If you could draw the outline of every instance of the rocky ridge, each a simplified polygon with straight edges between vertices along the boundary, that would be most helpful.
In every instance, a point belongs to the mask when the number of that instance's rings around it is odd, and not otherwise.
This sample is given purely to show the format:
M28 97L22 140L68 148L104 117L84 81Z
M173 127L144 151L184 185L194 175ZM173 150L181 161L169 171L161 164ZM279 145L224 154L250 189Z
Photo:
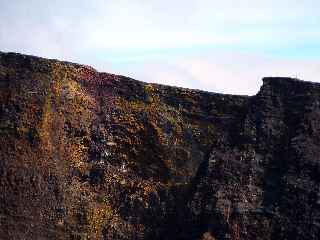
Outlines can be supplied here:
M320 84L288 78L264 78L260 91L254 96L235 96L145 83L122 76L99 72L88 66L18 54L0 52L0 192L0 239L196 239L230 239L234 240L247 239L319 239L320 232Z

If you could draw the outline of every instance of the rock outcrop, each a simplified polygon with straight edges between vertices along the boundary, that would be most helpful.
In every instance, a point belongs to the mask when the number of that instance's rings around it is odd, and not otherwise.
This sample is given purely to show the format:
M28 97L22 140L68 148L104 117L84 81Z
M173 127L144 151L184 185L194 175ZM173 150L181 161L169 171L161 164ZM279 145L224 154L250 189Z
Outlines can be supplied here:
M0 53L0 239L198 239L215 240L320 239L320 84L313 83L287 78L264 78L261 89L255 97L226 95L140 82L127 77L99 72L90 67L76 64L11 53Z

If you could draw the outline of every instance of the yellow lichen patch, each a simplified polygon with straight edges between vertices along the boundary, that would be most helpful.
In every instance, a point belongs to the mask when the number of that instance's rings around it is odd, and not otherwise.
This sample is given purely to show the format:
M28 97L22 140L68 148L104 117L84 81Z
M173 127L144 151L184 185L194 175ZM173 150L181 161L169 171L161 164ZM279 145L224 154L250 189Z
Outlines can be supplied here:
M84 146L80 141L74 141L67 144L66 143L67 152L69 156L69 160L71 161L73 167L74 167L80 170L80 172L84 172L88 167L88 164L84 161L85 157L86 159L88 147Z
M152 104L157 103L160 101L159 97L155 92L155 88L152 84L148 84L144 86L144 89L148 97L148 101Z
M150 124L155 131L156 133L157 138L159 141L159 142L163 144L167 142L166 140L166 136L163 134L163 130L156 124L152 122Z
M145 92L149 93L153 93L154 91L154 86L151 84L147 84L144 86Z
M76 100L83 103L84 104L88 104L90 107L90 104L94 104L95 102L95 100L87 94L83 92L83 91L79 83L75 81L69 81L63 86L65 87L64 90L66 90L66 97L69 99L78 99Z
M148 196L152 193L156 193L155 186L148 182L148 184L144 184L142 187L143 191L143 194L146 196Z
M52 130L53 112L52 114L51 105L51 101L50 94L47 98L42 111L43 111L42 120L40 124L39 131L39 135L41 143L41 147L42 145L44 152L45 150L48 154L52 153L53 147L50 134Z
M170 150L158 158L152 159L151 161L147 158L131 159L132 166L142 166L143 162L152 162L156 169L154 172L156 175L162 163L173 175L185 176L191 175L184 169L177 165L175 158L174 146L180 147L184 147L184 135L187 123L182 114L179 110L163 102L159 102L149 101L145 102L138 99L132 100L128 100L121 98L117 98L116 103L117 108L121 109L121 115L116 115L114 121L118 124L126 127L126 131L131 134L118 140L121 141L121 145L131 146L132 151L136 150L134 156L139 155L139 151L149 151L142 148L144 142L132 136L143 134L147 134L150 138L158 144L156 148L160 148ZM154 87L151 85L145 85L145 91L152 95L154 91ZM200 128L197 124L195 127ZM139 117L144 117L143 120Z
M134 112L141 111L146 109L148 105L142 101L140 100L126 101L125 99L121 98L116 98L116 105L125 110L134 111Z
M88 226L89 232L95 236L96 237L101 237L102 231L104 226L110 223L112 218L116 215L115 214L113 210L109 205L103 204L94 204L96 205L92 206L88 212L87 218L88 222Z
M63 112L71 112L73 113L72 117L76 117L74 115L76 115L79 119L83 119L83 121L86 125L89 124L90 120L91 120L92 116L91 110L95 107L96 103L94 98L93 98L88 94L86 94L79 84L76 81L70 80L63 84L61 92L62 104L63 104L62 109Z

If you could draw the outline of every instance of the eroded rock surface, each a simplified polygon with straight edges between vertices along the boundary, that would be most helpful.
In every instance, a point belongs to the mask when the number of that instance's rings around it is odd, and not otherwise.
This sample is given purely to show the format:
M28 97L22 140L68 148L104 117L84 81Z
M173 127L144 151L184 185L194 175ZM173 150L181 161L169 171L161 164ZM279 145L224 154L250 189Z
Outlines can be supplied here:
M204 239L208 240L273 239L320 239L320 85L288 78L264 78L262 87L258 94L252 97L228 95L144 83L122 76L99 72L87 66L11 53L0 53L0 239Z

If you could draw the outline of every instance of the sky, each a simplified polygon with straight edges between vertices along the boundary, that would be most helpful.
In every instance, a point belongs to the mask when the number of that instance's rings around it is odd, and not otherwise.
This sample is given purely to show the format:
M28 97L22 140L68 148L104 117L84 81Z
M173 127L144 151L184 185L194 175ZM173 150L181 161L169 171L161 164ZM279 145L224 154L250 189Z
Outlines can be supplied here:
M90 65L100 71L120 74L144 81L222 93L252 95L256 94L262 83L261 79L266 76L279 76L296 77L310 81L320 82L320 1L314 0L185 0L55 0L0 0L0 51L16 52L69 61Z

